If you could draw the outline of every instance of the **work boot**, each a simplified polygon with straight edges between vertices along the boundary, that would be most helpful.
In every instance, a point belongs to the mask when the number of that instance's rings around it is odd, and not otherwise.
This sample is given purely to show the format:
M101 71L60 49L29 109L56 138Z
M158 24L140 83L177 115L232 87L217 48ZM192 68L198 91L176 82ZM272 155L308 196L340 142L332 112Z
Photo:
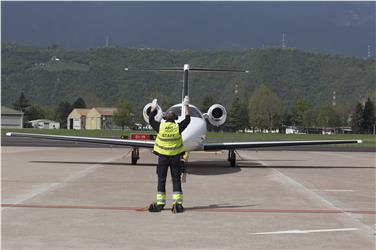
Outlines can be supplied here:
M184 212L184 206L183 208L182 204L180 204L174 203L171 210L173 214L174 213L180 213Z
M157 205L157 203L152 203L151 205L150 203L149 210L148 208L149 212L160 212L164 209L164 205Z

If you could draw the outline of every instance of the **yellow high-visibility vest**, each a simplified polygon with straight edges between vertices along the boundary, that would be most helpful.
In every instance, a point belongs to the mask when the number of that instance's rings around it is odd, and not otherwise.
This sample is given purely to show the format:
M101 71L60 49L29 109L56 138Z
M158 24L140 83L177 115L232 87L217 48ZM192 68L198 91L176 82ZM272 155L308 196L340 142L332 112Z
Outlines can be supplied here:
M183 152L184 152L184 150L182 138L179 132L179 125L173 122L165 122L160 124L159 132L157 136L153 150L158 153L163 155L172 156L177 155Z

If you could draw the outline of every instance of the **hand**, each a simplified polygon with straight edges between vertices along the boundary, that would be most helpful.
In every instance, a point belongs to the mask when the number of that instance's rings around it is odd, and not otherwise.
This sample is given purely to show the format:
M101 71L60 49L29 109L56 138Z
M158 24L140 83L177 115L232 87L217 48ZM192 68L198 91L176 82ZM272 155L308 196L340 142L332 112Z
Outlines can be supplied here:
M154 111L157 107L158 103L157 105L157 99L153 99L153 100L151 104L151 111Z
M183 101L183 105L185 106L189 105L189 97L187 96L185 96Z

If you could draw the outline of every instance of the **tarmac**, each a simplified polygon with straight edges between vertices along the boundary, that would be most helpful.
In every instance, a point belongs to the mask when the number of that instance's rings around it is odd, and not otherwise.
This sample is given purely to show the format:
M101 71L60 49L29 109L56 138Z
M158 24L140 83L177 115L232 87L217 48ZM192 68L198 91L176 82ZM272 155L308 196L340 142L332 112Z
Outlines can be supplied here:
M140 150L141 158L136 166L130 164L130 149L121 148L28 147L2 146L2 249L9 249L375 249L375 152L281 151L238 151L238 167L230 168L227 159L227 151L190 153L186 179L183 184L185 213L171 214L171 179L167 181L168 207L160 213L148 213L144 208L155 200L157 177L155 171L156 156L147 150Z

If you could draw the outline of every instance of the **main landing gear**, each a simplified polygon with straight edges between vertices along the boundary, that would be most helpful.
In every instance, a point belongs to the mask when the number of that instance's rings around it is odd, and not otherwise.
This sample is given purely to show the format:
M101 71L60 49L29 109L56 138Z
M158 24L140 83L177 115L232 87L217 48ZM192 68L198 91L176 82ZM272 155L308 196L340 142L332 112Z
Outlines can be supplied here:
M140 157L139 156L139 149L138 147L134 147L132 150L131 157L131 164L133 165L137 165L137 162Z
M230 166L233 167L237 166L236 165L236 154L234 149L230 149L228 152L228 161L230 162Z

